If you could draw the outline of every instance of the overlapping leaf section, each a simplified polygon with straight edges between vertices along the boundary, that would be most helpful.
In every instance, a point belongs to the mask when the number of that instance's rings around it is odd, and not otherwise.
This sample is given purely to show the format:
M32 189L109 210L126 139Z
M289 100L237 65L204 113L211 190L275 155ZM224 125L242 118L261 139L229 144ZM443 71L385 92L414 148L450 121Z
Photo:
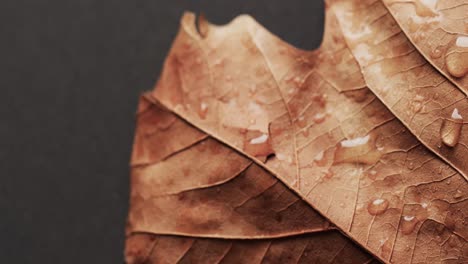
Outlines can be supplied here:
M325 37L322 45L317 51L303 51L290 46L271 34L249 17L242 15L226 26L214 26L201 19L197 29L194 15L186 14L181 22L181 29L167 58L162 75L154 91L142 100L132 162L132 201L129 221L128 256L143 256L147 259L168 257L181 260L200 257L198 252L213 249L213 263L218 258L225 260L236 250L252 250L252 259L276 262L289 254L291 262L312 261L311 254L319 260L338 254L330 262L354 252L357 263L371 259L357 246L367 249L384 261L399 263L444 262L462 263L468 261L467 199L468 185L462 174L464 166L461 157L463 144L442 147L434 153L432 144L439 139L439 131L428 139L424 133L434 133L427 123L432 119L416 117L413 113L409 121L398 114L413 110L413 103L427 108L424 100L408 100L408 92L425 97L434 92L430 82L438 80L455 89L451 84L421 57L401 31L382 3L378 1L342 1L328 1ZM305 254L318 240L342 245ZM348 250L353 242L335 231L330 231L330 224L325 218L357 243ZM382 95L398 97L391 107ZM163 257L167 243L177 246ZM396 85L409 81L414 89ZM411 71L422 66L419 77ZM451 98L450 93L443 93L438 98ZM399 105L401 101L412 103L410 107ZM140 237L140 233L152 233L147 237ZM414 54L421 58L404 59ZM390 87L383 95L378 90ZM380 48L387 45L387 54ZM457 105L462 114L465 109Z
M308 263L312 262L335 261L342 263L365 263L373 259L370 255L330 225L328 221L271 174L247 158L204 133L198 130L146 97L142 97L139 108L132 164L131 193L131 207L128 221L127 234L126 259L127 263L243 263L258 263L283 261Z

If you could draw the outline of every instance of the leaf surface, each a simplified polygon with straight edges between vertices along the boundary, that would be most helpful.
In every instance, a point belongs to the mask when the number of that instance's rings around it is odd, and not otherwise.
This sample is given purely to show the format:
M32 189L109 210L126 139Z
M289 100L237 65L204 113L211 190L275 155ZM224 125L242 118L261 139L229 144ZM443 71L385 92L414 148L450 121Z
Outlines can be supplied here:
M410 1L392 0L383 0L390 12L399 24L404 32L425 58L440 71L450 80L461 89L465 96L468 92L468 2L465 0L421 0Z
M450 164L466 178L468 174L468 163L466 159L468 152L468 133L463 132L465 124L463 117L468 116L468 107L466 95L433 67L414 47L385 7L382 2L373 0L356 1L334 1L334 7L341 22L341 27L354 56L360 65L368 86L410 131L424 144L435 153Z
M375 259L372 256L338 231L321 215L271 174L244 156L198 130L165 109L157 103L152 104L151 99L143 96L140 103L132 164L131 191L130 211L127 228L126 263L246 263L279 263L285 261L292 262L325 261L343 263L367 263ZM172 146L177 143L186 142L168 155L147 156L158 143L154 141L154 134L163 139L166 146ZM168 147L160 149L163 153Z
M398 114L408 108L400 106L394 110L374 88L378 85L391 86L398 83L369 73L372 66L363 64L358 45L362 32L356 32L354 28L379 27L382 31L372 33L375 49L380 51L380 43L390 42L390 57L412 47L398 26L393 30L404 39L393 41L387 26L395 22L380 1L328 1L324 42L316 51L299 50L278 39L248 16L239 17L226 26L214 26L202 19L197 26L193 14L183 16L179 33L168 56L160 79L146 101L156 105L161 104L177 116L177 122L188 122L193 135L189 140L183 131L166 136L172 149L182 149L161 162L161 154L140 158L135 154L133 164L155 161L159 162L132 169L132 206L129 219L133 232L203 237L215 245L219 239L316 239L316 232L330 234L330 224L383 261L397 263L445 262L462 263L467 261L467 184L460 152L449 154L434 150L431 141L414 132L422 123L412 126ZM288 199L277 195L293 189L288 196L300 201L300 214L286 213L281 224L274 221L275 214L264 208L282 208ZM384 58L375 62L393 71L411 72L412 59L390 63ZM233 215L232 210L245 197L262 197L250 201L254 210L242 210ZM196 179L192 181L184 178L183 167L196 168ZM453 90L462 93L418 55L421 63L437 73ZM134 148L143 153L152 153L148 144L141 140ZM216 152L202 155L198 149L203 142ZM406 96L405 89L394 89L400 100ZM425 87L433 78L413 80ZM220 183L223 189L217 193L212 188ZM186 142L187 147L176 146L174 142ZM214 159L205 165L203 155ZM244 197L235 191L249 190ZM203 224L215 220L214 228ZM198 134L191 129L197 129L205 134ZM188 195L190 204L184 204ZM211 168L218 165L224 170ZM171 212L178 207L181 212ZM207 200L211 207L204 207Z

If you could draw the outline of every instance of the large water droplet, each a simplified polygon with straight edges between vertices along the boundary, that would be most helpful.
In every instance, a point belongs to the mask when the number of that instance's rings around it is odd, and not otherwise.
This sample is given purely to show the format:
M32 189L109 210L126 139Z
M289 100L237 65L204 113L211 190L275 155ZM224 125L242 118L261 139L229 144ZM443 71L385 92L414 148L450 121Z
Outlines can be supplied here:
M463 118L459 113L457 108L455 108L452 113L451 118L445 119L443 120L442 125L440 131L440 136L442 141L446 146L453 147L458 143L460 136L463 124Z
M387 209L389 205L389 204L388 200L384 199L376 199L370 202L369 203L367 208L369 213L372 215L379 215L384 213Z
M453 46L447 50L445 57L445 62L448 71L452 76L457 77L462 77L466 75L468 71L468 36L458 36Z
M415 228L419 221L418 220L415 216L403 216L401 220L400 229L402 233L402 234L407 235L413 232Z
M341 141L337 146L335 150L334 160L334 164L347 162L351 163L374 164L381 158L382 152L376 149L375 144L375 138L370 136L371 135L367 135L363 137L358 137L351 139Z

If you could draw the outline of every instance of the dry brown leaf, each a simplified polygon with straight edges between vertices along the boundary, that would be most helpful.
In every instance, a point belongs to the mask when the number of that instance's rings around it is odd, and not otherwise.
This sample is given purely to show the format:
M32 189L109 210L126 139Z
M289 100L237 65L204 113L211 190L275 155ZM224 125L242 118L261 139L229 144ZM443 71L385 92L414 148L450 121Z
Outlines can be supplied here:
M335 1L334 8L338 14L346 40L352 50L355 57L361 66L367 85L412 132L418 139L435 153L452 165L466 178L468 174L468 163L465 159L468 155L468 133L463 133L463 117L468 116L468 106L465 94L441 74L425 60L406 37L383 4L379 1L372 0L356 1Z
M427 124L434 121L428 116L407 120L400 114L413 109L413 104L439 109L432 94L430 102L414 100L407 93L417 91L424 97L434 92L430 83L438 80L451 89L437 95L445 100L456 100L456 92L462 93L426 62L406 38L380 1L328 1L324 41L317 51L303 51L290 46L271 34L248 16L239 17L226 26L214 26L201 19L197 29L194 15L188 14L183 17L180 31L167 58L162 75L155 89L141 105L141 109L158 108L153 114L140 113L132 163L132 198L128 233L152 233L157 241L162 235L206 237L203 243L237 245L237 239L312 239L316 244L317 234L337 234L317 212L321 214L347 236L385 262L400 263L463 263L468 261L467 195L468 185L462 174L465 170L463 135L455 147L434 148L435 141L440 142L439 130L429 129ZM285 206L289 198L297 201L301 214L289 212L276 222L274 211ZM248 207L256 209L231 213L240 200L252 197L261 197ZM380 87L392 87L387 96L412 105L394 105L379 93ZM445 140L454 140L451 131L459 125L456 120L447 119ZM197 150L202 142L217 150L205 157ZM144 254L154 262L163 257L161 252L153 253L146 244ZM145 130L166 134L158 136L165 141L146 139ZM178 116L162 114L159 103ZM413 69L423 67L422 76L414 77ZM412 89L397 87L405 81L416 87ZM154 115L155 121L144 121L146 115ZM191 124L185 133L182 127L183 121ZM395 73L407 74L399 79L392 79ZM384 67L378 76L372 67ZM188 238L160 238L174 239L183 244ZM458 110L464 115L463 102L459 102ZM223 189L218 192L211 186L221 184ZM448 111L449 105L442 104L440 111ZM374 63L366 63L368 53ZM248 187L241 185L242 180L249 182ZM188 257L179 251L172 254ZM286 199L278 193L288 193ZM183 168L195 171L185 173ZM161 152L154 151L160 145Z
M244 156L194 128L178 117L164 109L156 102L151 103L151 98L141 97L134 148L131 184L131 199L127 230L126 263L173 263L177 262L198 263L246 263L246 259L251 263L285 263L286 260L307 263L325 260L340 263L367 263L375 259L348 238L340 233L322 216L271 174ZM162 142L166 147L159 148L162 154L170 146L178 146L168 155L156 154L149 156ZM160 142L153 140L156 136L166 141Z
M466 94L468 93L468 4L467 0L416 0L412 1L392 0L384 0L390 11L405 33L425 58L437 68L448 78L452 81Z

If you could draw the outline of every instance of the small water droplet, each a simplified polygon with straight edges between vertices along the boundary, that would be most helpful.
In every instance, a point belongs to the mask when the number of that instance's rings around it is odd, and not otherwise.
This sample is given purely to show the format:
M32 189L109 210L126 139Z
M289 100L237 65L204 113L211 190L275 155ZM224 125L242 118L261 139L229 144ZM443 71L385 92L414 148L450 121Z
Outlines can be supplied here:
M428 204L427 203L423 203L421 204L422 208L426 209L428 206Z
M433 59L437 59L441 57L442 55L442 51L440 46L438 46L432 50L430 54L430 55Z
M460 136L463 124L463 118L458 112L457 108L456 107L452 113L451 118L444 119L441 126L440 133L440 137L442 141L446 146L453 147L458 143Z
M205 119L208 111L208 104L203 102L201 102L198 110L198 114L201 119Z
M330 169L325 171L324 172L323 179L330 179L334 176L334 172Z
M256 123L256 119L250 119L249 122L250 125L255 125Z
M214 64L215 67L223 66L224 64L224 60L223 59L219 59L215 61Z
M318 113L313 116L313 120L316 124L320 124L321 123L325 120L326 116L326 114L324 113Z
M276 158L281 161L283 161L287 159L287 156L285 154L281 153L276 153Z
M324 107L325 107L327 98L327 95L325 94L313 94L312 96L312 100L318 104L319 106Z
M409 31L414 33L415 32L417 31L420 26L420 24L415 22L414 19L409 19L408 23L408 27Z
M265 143L268 139L268 135L266 134L262 134L261 136L254 138L250 140L250 144L260 144Z
M334 160L334 164L350 162L348 163L374 164L381 158L382 152L378 151L375 146L375 137L371 137L370 135L367 135L363 137L358 137L341 141L336 147L335 151Z
M244 143L244 151L249 154L253 156L267 156L274 153L271 146L268 134L263 133L254 137L249 140L247 139ZM278 154L276 157L279 159Z
M314 163L318 166L325 166L326 164L326 160L324 158L325 154L324 156L324 151L320 151L314 158Z
M377 171L375 170L370 170L367 174L370 179L375 180L377 176Z
M415 166L414 162L411 161L407 163L407 168L410 170L414 170Z
M401 221L400 228L402 234L407 235L413 232L418 222L419 222L417 218L413 216L403 216Z
M227 76L226 74L225 79L227 82L231 82L232 80L232 76L228 75Z
M302 128L306 127L307 123L305 118L302 116L300 116L297 120L297 125L301 128Z
M414 113L418 113L423 109L424 97L420 95L416 95L413 99L410 104L410 108L413 112Z
M458 199L462 198L463 195L461 190L457 190L454 195L453 197L456 199Z
M378 198L380 199L376 199L370 202L369 203L367 207L369 214L374 215L379 215L384 213L387 209L389 205L389 204L388 200Z
M294 76L293 82L297 87L301 87L303 85L304 81L301 77L297 76L295 78Z
M258 87L254 84L253 84L249 87L249 91L251 96L255 95L257 88Z

